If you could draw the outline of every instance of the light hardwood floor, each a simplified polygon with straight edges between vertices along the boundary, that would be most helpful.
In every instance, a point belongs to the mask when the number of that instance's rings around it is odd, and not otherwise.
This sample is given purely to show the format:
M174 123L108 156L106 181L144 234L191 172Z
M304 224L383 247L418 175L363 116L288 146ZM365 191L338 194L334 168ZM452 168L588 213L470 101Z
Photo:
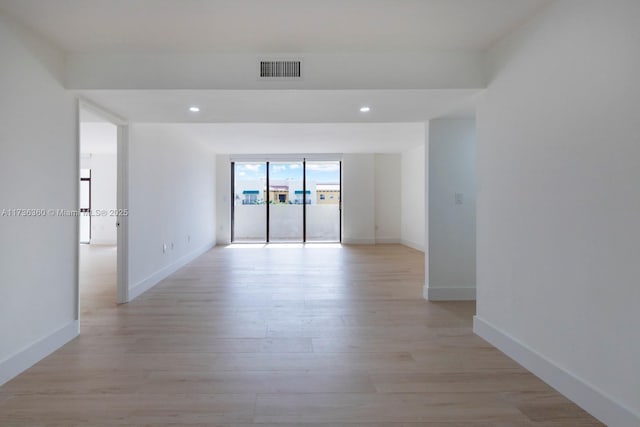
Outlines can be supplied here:
M421 298L424 275L423 253L398 245L300 247L283 245L264 248L215 248L128 305L115 306L115 251L100 247L88 254L87 263L92 268L82 272L82 335L0 389L0 426L157 426L164 425L237 426L421 426L438 427L469 426L575 427L600 425L593 418L471 332L475 304L468 302L430 303Z

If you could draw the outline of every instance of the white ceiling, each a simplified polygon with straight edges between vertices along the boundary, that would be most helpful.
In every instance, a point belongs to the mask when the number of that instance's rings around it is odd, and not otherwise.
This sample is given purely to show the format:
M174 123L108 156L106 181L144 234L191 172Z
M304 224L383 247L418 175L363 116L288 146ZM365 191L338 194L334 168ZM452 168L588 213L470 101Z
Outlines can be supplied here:
M388 94L365 91L291 91L283 94L284 98L279 108L266 102L277 93L266 91L99 91L89 93L102 105L144 127L151 129L159 135L170 136L174 139L199 142L217 153L237 154L276 153L398 153L425 143L425 117L440 110L440 104L459 103L459 98L467 98L472 91L462 91L453 97L449 91L438 91L430 97L415 93L421 91L380 91ZM80 108L82 153L116 153L115 127L94 111ZM415 122L377 123L376 117L399 117L417 109L425 115ZM371 101L373 120L358 111L362 98ZM247 117L271 118L288 118L287 122L246 122ZM201 113L195 114L188 112L187 107L194 98L202 109ZM345 103L349 105L338 112L326 108ZM353 122L329 121L352 116ZM463 103L461 108L454 111L474 111ZM358 98L354 92L361 92ZM414 104L406 105L407 100Z
M134 0L0 0L0 12L24 24L67 53L75 54L142 53L304 53L429 53L455 50L464 54L483 51L523 23L551 0ZM132 122L151 123L161 132L205 143L218 153L400 152L424 142L424 121L441 116L472 117L477 89L458 89L445 85L443 90L352 90L287 90L161 90L112 90L81 90L77 94ZM97 136L93 151L113 149L104 138ZM127 82L135 71L125 68L116 70ZM82 122L100 124L101 119L84 114ZM190 105L198 105L202 112L195 114L187 111ZM363 114L358 110L363 104L371 107L371 113ZM95 127L96 134L107 135L111 131Z
M66 52L111 51L147 51L270 52L371 52L442 50L456 49L465 50L485 49L521 23L550 0L264 0L0 0L0 10L22 21Z
M247 154L328 153L395 153L404 151L424 143L425 139L425 125L421 123L242 123L204 124L142 124L137 126L148 126L156 133L174 138L199 142L209 147L216 153L237 154Z
M251 123L268 122L283 123L317 123L360 122L364 123L383 122L423 122L455 111L457 116L464 115L473 116L472 100L479 90L208 90L99 90L78 92L84 97L110 111L133 122L176 123L231 123L246 122ZM200 107L200 113L192 113L187 109L192 105ZM370 106L371 112L364 114L359 111L360 106Z

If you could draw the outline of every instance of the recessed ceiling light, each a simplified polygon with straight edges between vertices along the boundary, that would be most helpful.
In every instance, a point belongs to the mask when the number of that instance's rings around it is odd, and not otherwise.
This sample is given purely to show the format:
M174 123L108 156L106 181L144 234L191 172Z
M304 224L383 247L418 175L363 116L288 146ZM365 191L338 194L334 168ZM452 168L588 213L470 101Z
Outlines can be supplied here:
M371 109L371 108L367 106L364 106L360 108L360 112L361 112L365 113L370 111Z
M191 106L190 108L189 106L189 111L196 113L194 112L200 112L200 108L196 106Z

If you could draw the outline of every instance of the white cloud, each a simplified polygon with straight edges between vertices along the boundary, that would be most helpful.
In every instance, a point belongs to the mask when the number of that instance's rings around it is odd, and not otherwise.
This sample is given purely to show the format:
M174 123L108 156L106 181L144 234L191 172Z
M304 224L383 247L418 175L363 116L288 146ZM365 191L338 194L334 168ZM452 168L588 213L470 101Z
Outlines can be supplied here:
M248 170L253 172L257 172L260 171L260 170L263 165L264 164L245 164L241 166L243 166Z
M337 163L309 163L306 165L306 169L314 171L325 172L338 171L339 169L339 164Z

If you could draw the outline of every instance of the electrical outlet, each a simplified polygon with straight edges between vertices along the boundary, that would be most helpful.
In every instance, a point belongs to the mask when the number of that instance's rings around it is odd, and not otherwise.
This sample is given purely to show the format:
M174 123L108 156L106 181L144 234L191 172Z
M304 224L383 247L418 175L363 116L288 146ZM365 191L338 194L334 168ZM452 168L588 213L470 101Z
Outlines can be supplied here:
M460 205L464 204L463 203L463 193L455 193L455 204Z
M163 250L162 248L163 253L166 253L167 247L166 243L163 243Z

